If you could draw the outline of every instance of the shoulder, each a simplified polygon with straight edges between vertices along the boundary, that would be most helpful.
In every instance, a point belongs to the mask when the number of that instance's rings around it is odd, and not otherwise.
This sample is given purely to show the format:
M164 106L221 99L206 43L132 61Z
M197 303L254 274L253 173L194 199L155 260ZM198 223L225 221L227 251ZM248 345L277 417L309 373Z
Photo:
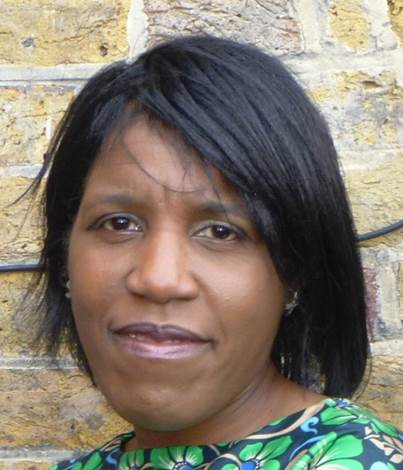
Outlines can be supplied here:
M133 433L125 433L117 436L100 447L84 454L78 457L60 462L52 466L49 470L89 470L108 469L113 470L118 468L119 461L122 454L122 447L124 443L133 437Z
M308 420L303 428L306 432L306 439L301 446L301 452L295 457L294 466L290 467L296 469L329 467L334 468L359 470L363 469L378 470L395 470L403 468L403 442L401 432L392 425L381 420L364 408L347 400L326 400L324 407Z

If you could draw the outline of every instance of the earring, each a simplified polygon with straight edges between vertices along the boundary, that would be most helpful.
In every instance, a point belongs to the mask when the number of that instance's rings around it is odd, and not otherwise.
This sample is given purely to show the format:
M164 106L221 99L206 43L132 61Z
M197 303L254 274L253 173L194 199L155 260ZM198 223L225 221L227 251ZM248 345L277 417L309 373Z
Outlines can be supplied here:
M64 295L65 295L65 298L69 299L71 298L70 289L70 281L68 280L65 284L66 291Z
M291 315L298 304L298 293L299 292L295 291L292 297L291 301L287 302L285 306L284 312L284 316L288 317L289 316Z

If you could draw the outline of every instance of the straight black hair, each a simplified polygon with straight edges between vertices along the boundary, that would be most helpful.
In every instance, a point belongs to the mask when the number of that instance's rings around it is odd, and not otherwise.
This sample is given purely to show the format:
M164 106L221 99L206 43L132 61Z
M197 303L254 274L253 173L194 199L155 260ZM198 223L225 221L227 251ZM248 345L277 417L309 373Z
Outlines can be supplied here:
M38 311L43 313L38 336L50 354L56 357L63 341L67 343L78 364L91 373L75 327L69 300L65 296L66 265L69 234L80 204L87 175L103 144L111 132L128 124L134 115L146 115L176 130L187 144L194 148L203 163L217 168L245 199L252 219L266 242L279 276L290 291L298 291L298 304L291 315L283 315L272 353L272 359L283 375L305 386L318 388L328 395L350 396L361 382L366 364L368 348L363 278L352 218L338 164L336 152L325 121L301 88L279 60L254 47L210 36L187 36L169 40L147 51L132 62L120 61L106 67L89 80L69 108L53 140L36 184L50 167L44 199L46 233L42 257L45 268Z

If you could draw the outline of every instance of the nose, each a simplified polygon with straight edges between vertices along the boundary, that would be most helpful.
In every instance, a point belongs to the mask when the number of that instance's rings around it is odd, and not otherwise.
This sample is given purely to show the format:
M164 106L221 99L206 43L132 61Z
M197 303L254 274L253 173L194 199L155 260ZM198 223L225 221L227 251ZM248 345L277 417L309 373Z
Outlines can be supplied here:
M162 230L153 235L146 235L141 242L133 256L134 260L133 267L126 280L128 289L132 293L146 298L153 302L163 304L173 300L190 300L198 296L198 285L189 267L186 244L172 232Z

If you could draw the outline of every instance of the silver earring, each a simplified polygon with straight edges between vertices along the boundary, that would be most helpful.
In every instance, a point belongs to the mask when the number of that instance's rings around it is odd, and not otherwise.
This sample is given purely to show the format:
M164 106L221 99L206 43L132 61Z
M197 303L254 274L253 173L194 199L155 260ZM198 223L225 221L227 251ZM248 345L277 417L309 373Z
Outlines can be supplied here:
M291 315L298 304L298 293L299 292L295 291L290 301L286 303L284 311L284 316L289 316Z
M65 284L66 290L65 294L64 294L67 299L70 299L71 298L70 289L70 281L68 280Z

